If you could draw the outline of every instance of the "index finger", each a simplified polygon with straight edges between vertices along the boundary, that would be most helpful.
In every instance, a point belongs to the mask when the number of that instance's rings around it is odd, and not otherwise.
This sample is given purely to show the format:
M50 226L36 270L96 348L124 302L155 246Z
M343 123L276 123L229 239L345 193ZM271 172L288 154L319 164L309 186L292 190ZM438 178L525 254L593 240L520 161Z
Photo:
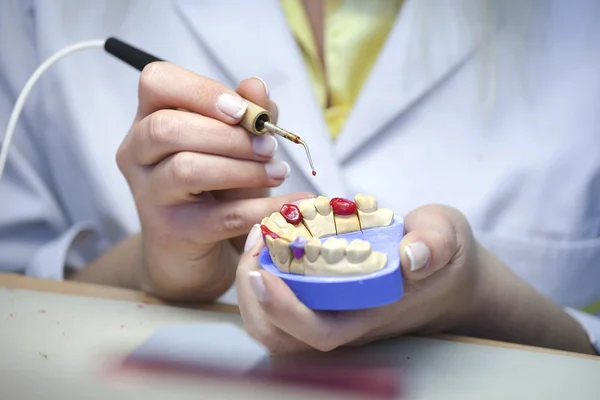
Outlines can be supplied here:
M183 68L167 62L153 62L145 67L140 76L138 91L139 101L137 119L141 119L159 110L177 108L186 110L230 124L237 124L243 116L247 108L247 103L238 93L219 82L192 72Z

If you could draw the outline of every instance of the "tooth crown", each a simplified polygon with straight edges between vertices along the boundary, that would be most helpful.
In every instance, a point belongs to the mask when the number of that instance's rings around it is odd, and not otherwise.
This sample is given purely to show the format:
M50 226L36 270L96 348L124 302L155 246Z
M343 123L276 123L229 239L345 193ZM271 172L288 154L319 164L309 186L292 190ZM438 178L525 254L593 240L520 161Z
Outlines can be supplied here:
M320 196L316 198L314 203L315 207L319 214L326 216L330 214L332 210L331 211L332 208L329 201L326 197L322 196Z
M359 239L357 239L352 241L346 249L346 255L349 262L354 263L361 263L367 259L371 252L371 246L369 242Z
M304 221L305 224L307 222L305 221L310 221L314 220L317 214L317 213L314 200L304 200L299 204L299 209L303 217Z
M354 202L343 198L334 198L330 200L322 195L313 200L303 200L298 206L289 204L284 205L279 213L274 213L261 221L263 236L273 262L280 271L293 274L331 276L358 275L372 273L384 267L387 262L386 254L372 251L370 243L360 239L352 240L349 244L346 239L335 237L340 234L360 231L366 229L387 226L393 222L393 212L387 208L379 209L377 201L373 196L358 193L354 198ZM320 238L328 237L322 244Z
M378 209L378 205L377 201L374 197L370 195L366 196L360 193L355 196L355 202L359 210L366 212L373 212Z

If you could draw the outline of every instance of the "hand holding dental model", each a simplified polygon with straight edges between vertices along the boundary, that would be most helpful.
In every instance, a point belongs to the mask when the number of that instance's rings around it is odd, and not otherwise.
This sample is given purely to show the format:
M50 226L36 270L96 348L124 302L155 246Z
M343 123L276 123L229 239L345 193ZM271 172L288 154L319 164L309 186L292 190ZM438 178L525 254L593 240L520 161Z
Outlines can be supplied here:
M261 225L255 225L249 235L237 272L236 284L241 313L247 331L275 353L315 349L327 351L346 345L356 345L404 334L428 334L444 332L594 354L584 330L559 307L532 289L475 240L465 217L455 209L443 206L432 205L418 208L404 217L406 234L395 245L404 279L404 294L400 300L373 308L341 311L317 311L304 304L280 275L263 269L256 254L265 250ZM349 260L341 262L342 247L338 241L320 245L320 257L324 257L324 263L299 263L295 257L283 254L283 245L266 232L265 241L279 268L286 272L289 264L291 274L327 275L328 279L347 274L366 277L380 266L380 262L353 263ZM312 211L308 205L313 203L320 222L312 218L312 229L328 235L335 231L323 197L313 202L302 202L299 208L309 215ZM273 228L280 236L289 240L305 229L298 225L294 233L275 213L262 222ZM352 241L345 249L345 259L370 258L375 253L367 251L367 245L360 242L351 248ZM383 225L390 222L390 211L383 211L368 219L372 225ZM316 259L316 251L305 245L305 257ZM358 212L363 204L373 204L373 200L358 197Z
M298 199L297 195L268 198L268 188L279 186L290 173L288 163L272 160L278 145L273 133L304 148L314 177L316 173L308 147L300 137L277 126L277 106L268 99L268 87L260 78L243 81L235 91L220 83L164 61L115 38L77 43L54 54L38 67L21 92L12 112L0 150L0 179L3 174L15 129L26 100L37 81L57 61L75 51L101 46L109 53L142 72L138 88L139 102L135 120L118 151L117 162L132 191L141 221L142 233L130 237L91 263L83 270L65 272L66 278L141 289L166 299L195 301L215 299L230 287L243 236L263 212L274 208L279 199Z

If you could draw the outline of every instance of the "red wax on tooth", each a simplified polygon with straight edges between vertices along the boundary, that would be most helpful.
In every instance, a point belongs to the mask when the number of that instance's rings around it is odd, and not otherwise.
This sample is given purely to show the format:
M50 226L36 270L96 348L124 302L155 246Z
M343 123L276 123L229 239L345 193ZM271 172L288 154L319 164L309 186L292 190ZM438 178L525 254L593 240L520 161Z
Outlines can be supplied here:
M303 217L299 209L296 205L290 204L286 204L281 207L280 213L285 219L289 224L297 225L301 223Z
M330 200L330 204L335 214L343 216L353 215L357 212L357 208L355 203L349 200L341 198L333 198Z
M273 238L273 239L277 239L281 237L280 236L271 231L269 228L264 225L261 225L261 231L264 237L265 236L269 236Z

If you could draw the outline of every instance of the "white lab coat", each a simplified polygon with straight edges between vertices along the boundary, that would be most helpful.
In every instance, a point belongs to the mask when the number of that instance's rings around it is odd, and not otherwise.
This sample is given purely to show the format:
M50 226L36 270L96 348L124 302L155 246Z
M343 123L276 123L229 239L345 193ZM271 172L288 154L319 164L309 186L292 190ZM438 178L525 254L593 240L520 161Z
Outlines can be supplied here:
M496 92L492 109L484 107L480 65L484 57L479 36L466 31L464 22L456 19L454 0L438 0L428 23L430 52L410 51L421 45L416 15L417 0L407 1L371 75L338 140L332 143L311 89L302 59L276 0L201 1L197 0L150 1L140 0L64 1L4 0L0 5L0 121L4 127L19 91L38 64L61 48L78 41L116 36L162 58L234 86L245 77L260 76L269 84L271 95L280 108L280 125L302 136L309 145L319 174L312 178L302 148L281 141L278 157L291 163L293 173L274 193L308 190L327 196L352 196L358 192L374 194L381 204L403 214L423 204L442 203L459 208L469 218L477 238L532 286L567 309L584 325L596 347L600 336L600 319L573 311L600 299L600 27L595 0L547 1L548 13L536 26L545 37L546 48L511 39L510 23L495 30L494 47L498 60L494 72ZM21 119L4 180L0 184L0 269L61 280L65 260L80 267L140 227L128 186L115 164L115 153L132 122L137 105L138 72L100 50L86 50L61 61L38 83Z

